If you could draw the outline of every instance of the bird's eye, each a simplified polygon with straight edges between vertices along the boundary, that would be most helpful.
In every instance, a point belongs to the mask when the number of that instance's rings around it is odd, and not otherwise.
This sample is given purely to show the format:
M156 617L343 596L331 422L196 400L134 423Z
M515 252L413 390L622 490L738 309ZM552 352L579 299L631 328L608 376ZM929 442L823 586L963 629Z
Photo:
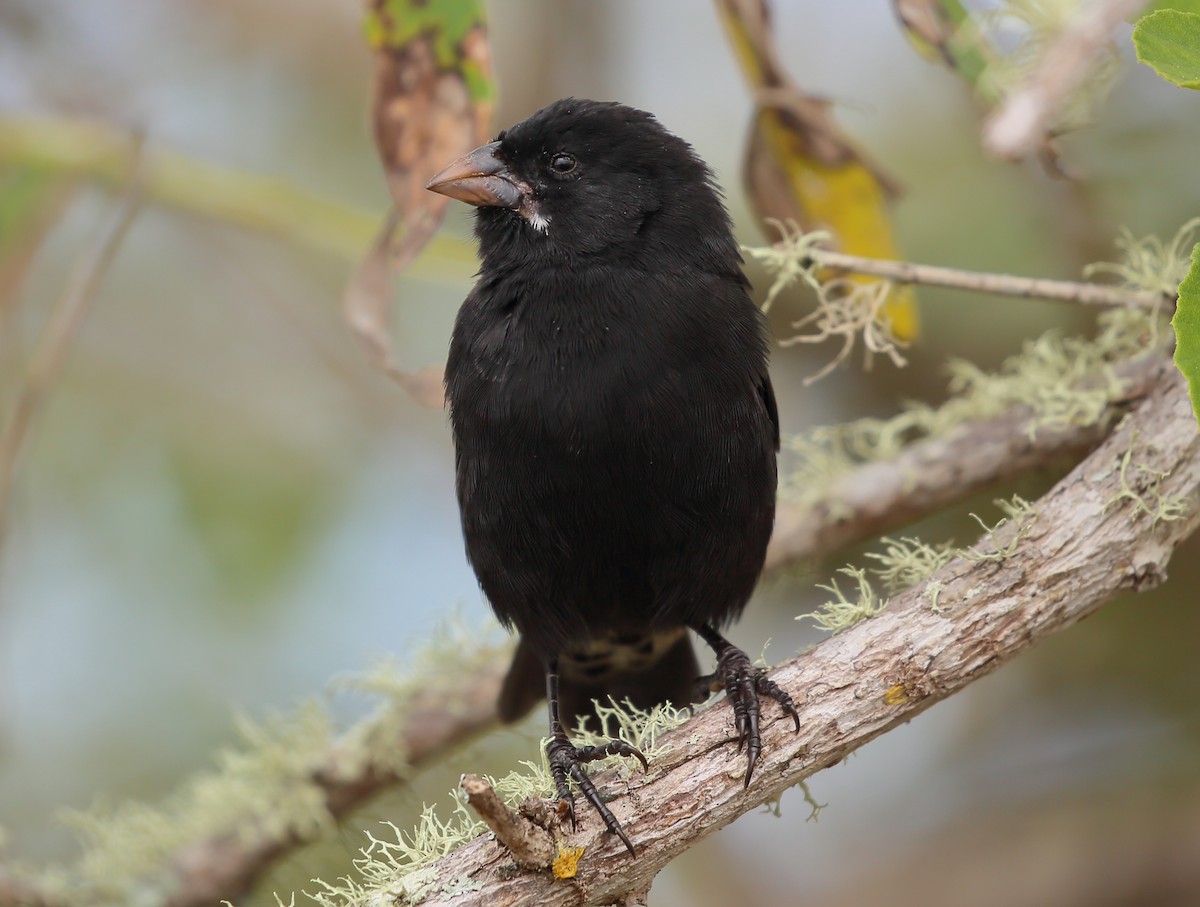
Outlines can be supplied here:
M576 160L572 155L561 152L553 156L550 163L552 168L556 173L563 174L571 172L576 167Z

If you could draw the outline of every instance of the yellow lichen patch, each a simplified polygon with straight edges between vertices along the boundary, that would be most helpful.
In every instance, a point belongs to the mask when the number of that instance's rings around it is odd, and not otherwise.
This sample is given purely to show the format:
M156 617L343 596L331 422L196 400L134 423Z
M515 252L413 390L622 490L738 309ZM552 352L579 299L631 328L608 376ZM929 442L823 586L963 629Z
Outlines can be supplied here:
M906 703L910 698L908 691L903 683L894 685L885 692L884 698L885 704L894 706Z
M581 847L575 848L559 846L557 855L552 863L552 871L555 878L560 879L567 879L574 878L577 872L579 861L585 849Z

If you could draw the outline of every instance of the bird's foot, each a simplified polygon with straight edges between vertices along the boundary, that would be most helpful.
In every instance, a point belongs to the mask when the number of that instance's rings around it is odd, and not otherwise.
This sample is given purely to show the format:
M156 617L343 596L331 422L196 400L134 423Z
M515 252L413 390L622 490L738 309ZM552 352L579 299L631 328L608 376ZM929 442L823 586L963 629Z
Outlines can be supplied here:
M602 746L591 746L577 747L561 732L551 737L546 747L546 754L559 799L567 803L572 826L576 824L574 797L568 778L573 780L588 801L600 815L608 830L621 840L632 855L637 856L634 846L616 818L601 798L596 788L583 769L584 764L610 756L635 757L641 762L643 769L648 769L648 761L639 750L622 740L613 740Z
M748 760L744 786L749 786L753 771L762 749L760 726L760 697L767 697L776 701L787 715L793 719L797 733L800 728L799 716L791 696L770 679L764 669L755 668L746 653L727 642L717 653L717 667L715 672L697 681L697 688L719 689L723 687L733 709L735 725L738 737L738 752L746 748Z

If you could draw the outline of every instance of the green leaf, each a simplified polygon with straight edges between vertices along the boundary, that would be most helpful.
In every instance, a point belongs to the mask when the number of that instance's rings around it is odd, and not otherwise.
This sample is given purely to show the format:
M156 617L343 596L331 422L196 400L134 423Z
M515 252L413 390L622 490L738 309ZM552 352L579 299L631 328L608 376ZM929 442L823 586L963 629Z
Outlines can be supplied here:
M438 69L459 72L465 80L472 102L494 104L495 88L490 66L490 57L480 57L472 53L472 43L476 35L486 34L486 15L482 0L373 0L367 10L364 27L367 42L375 50L402 51L417 42L426 42Z
M1175 364L1188 381L1190 397L1194 411L1200 419L1200 242L1192 250L1190 269L1178 289L1178 301L1172 324L1176 337Z
M1140 19L1134 29L1133 38L1138 60L1154 69L1164 79L1186 88L1200 89L1200 13L1168 9L1154 12Z
M1161 10L1175 10L1189 12L1200 13L1200 0L1158 0L1158 2L1151 3L1135 16L1131 17L1129 21L1134 22L1153 12Z

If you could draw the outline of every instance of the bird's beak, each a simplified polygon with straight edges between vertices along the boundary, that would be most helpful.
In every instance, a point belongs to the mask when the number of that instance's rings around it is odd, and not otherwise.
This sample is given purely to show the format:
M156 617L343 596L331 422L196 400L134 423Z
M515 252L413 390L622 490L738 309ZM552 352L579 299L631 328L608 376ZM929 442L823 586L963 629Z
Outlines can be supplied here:
M424 188L476 206L494 206L515 209L520 208L528 187L510 172L507 165L495 155L500 143L495 142L479 147L451 163L429 181Z

